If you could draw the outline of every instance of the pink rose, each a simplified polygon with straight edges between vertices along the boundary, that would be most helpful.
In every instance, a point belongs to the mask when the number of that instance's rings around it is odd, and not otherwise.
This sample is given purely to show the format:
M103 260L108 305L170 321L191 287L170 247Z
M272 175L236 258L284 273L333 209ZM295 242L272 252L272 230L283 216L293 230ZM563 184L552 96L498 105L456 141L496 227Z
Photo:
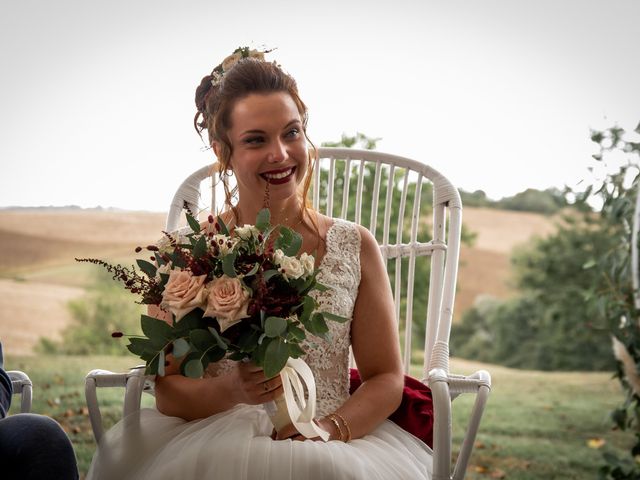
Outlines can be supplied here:
M162 305L169 309L176 317L176 322L196 308L204 306L206 299L206 292L203 286L207 275L193 276L190 271L171 270L169 273L169 278L165 287L162 298Z
M247 308L250 297L248 291L243 288L240 280L223 275L222 277L216 278L209 284L207 298L207 308L203 316L211 317L215 317L219 323L221 332L240 321L241 319L249 317L247 314Z

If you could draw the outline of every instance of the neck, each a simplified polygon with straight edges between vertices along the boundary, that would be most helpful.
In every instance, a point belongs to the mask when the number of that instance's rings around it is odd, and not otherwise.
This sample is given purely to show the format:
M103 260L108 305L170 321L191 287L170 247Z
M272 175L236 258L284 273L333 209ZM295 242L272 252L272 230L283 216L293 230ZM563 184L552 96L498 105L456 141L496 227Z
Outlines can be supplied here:
M290 227L294 227L300 224L302 210L301 199L296 197L280 201L273 200L271 198L269 208L271 215L271 219L270 223L273 225L282 225ZM254 224L258 213L264 206L253 205L249 205L239 202L237 206L238 216L237 222L239 225L246 224Z

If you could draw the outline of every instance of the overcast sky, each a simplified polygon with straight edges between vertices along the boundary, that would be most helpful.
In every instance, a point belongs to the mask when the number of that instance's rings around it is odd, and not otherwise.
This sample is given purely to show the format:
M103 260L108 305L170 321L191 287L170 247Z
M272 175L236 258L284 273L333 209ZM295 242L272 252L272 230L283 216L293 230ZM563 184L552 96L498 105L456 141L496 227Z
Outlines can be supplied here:
M200 79L239 45L278 47L268 58L276 60L298 80L302 97L310 109L309 135L317 145L358 131L381 139L377 149L427 162L464 190L482 189L495 199L530 188L570 185L585 177L595 145L589 141L589 130L617 124L632 130L640 120L640 1L549 0L455 1L396 0L389 2L323 0L311 3L273 0L248 2L141 0L2 0L0 6L0 206L81 205L165 211L177 185L188 173L213 160L193 130L193 94Z

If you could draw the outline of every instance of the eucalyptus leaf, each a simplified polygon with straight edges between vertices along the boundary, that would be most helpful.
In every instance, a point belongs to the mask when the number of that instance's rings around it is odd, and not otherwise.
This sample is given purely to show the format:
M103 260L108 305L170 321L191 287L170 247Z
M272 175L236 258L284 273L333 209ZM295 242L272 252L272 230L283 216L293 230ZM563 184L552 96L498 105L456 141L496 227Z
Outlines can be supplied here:
M155 277L157 269L155 265L145 260L141 259L137 259L136 262L140 269L150 278L151 278Z
M193 255L195 259L198 259L202 257L207 251L207 238L204 236L200 236L195 245L193 251Z
M267 282L272 278L275 276L280 274L281 273L277 270L275 269L271 269L266 271L265 271L263 275L264 281Z
M148 363L145 369L145 374L148 375L157 375L158 371L158 362L159 356L155 355L152 360Z
M314 288L316 290L320 292L323 292L328 290L328 287L316 281Z
M169 278L169 274L165 273L160 273L160 285L163 289L165 287L167 283Z
M159 351L158 360L158 375L163 376L165 375L165 354L164 350Z
M272 338L277 337L281 335L286 332L287 328L287 322L284 318L271 316L266 318L265 323L265 334Z
M202 363L199 359L193 359L189 361L185 366L184 371L186 376L192 378L201 378L204 372L204 369Z
M188 335L189 331L199 328L206 328L207 323L203 318L204 311L200 308L196 308L188 313L184 316L175 324L175 328L176 332L174 335L175 337L179 337Z
M150 340L154 346L161 347L168 343L171 339L173 334L173 329L165 322L156 318L145 315L141 315L141 325L143 332Z
M223 350L227 350L228 349L228 345L227 343L214 328L210 327L208 329L211 334L215 340L219 348Z
M179 338L173 341L173 354L176 358L180 358L187 354L190 350L190 346L188 342L183 338Z
M302 311L299 315L300 320L304 325L309 320L311 315L313 311L316 307L316 303L314 299L310 296L306 296L303 301Z
M321 312L321 313L324 317L326 319L340 323L344 323L348 321L350 319L328 312Z
M235 271L235 266L236 254L235 252L224 256L222 259L222 267L224 274L234 279L237 275Z
M305 351L296 343L292 343L290 342L286 345L288 345L289 352L289 356L293 358L298 358L304 355Z
M188 213L186 213L187 222L194 233L200 233L201 229L200 224L197 219Z
M312 333L319 335L325 333L329 330L324 318L323 314L316 312L311 317L310 324Z
M292 230L292 238L289 244L285 250L283 250L284 254L288 256L296 256L299 251L302 245L303 240L301 235L297 232Z
M262 208L259 212L256 219L255 225L261 233L270 227L270 211L266 208Z
M157 255L154 255L156 260L155 260L156 262L158 267L162 266L166 264L166 262L159 254L155 254Z
M288 330L291 335L296 339L300 341L304 340L306 337L304 330L294 325L290 325Z
M130 343L127 345L127 349L133 354L138 356L142 356L145 352L145 351L150 352L154 352L156 351L153 346L150 340L146 338L134 338L129 339Z
M284 252L289 246L292 240L292 230L286 227L281 227L279 231L280 234L276 240L274 244L274 250L279 249Z
M281 338L272 340L266 348L264 360L264 373L267 378L273 377L279 373L286 364L289 357L289 345Z
M203 352L215 344L216 340L209 330L205 329L195 329L190 332L189 336L191 344L199 351Z
M266 350L271 340L266 336L266 341L259 343L255 350L252 352L251 359L255 364L259 366L263 366L265 357Z
M258 343L257 341L260 334L257 330L251 329L253 330L243 332L240 337L238 341L238 347L242 352L251 353L256 348Z
M174 268L185 268L186 266L186 259L181 254L176 251L175 251L169 254L168 255L172 264Z
M226 350L221 349L216 346L208 350L206 354L206 357L210 363L214 363L220 360L225 357L226 353L227 353Z

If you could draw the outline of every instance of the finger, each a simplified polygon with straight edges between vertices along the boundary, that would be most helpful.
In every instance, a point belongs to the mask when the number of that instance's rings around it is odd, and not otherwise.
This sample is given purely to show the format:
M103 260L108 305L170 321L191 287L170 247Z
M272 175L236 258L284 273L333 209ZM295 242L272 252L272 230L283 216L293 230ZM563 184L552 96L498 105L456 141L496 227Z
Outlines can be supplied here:
M258 387L265 393L272 392L279 389L283 388L281 380L273 378L272 379L266 380L262 382L259 382Z
M238 362L238 367L242 372L251 373L263 373L263 368L259 366L252 362Z
M278 387L272 390L264 391L264 390L260 392L259 397L260 395L260 402L263 402L262 403L274 400L279 397L283 395L284 391L281 385Z
M300 434L295 428L292 424L289 424L283 427L277 432L276 439L281 440L283 440L291 438Z

